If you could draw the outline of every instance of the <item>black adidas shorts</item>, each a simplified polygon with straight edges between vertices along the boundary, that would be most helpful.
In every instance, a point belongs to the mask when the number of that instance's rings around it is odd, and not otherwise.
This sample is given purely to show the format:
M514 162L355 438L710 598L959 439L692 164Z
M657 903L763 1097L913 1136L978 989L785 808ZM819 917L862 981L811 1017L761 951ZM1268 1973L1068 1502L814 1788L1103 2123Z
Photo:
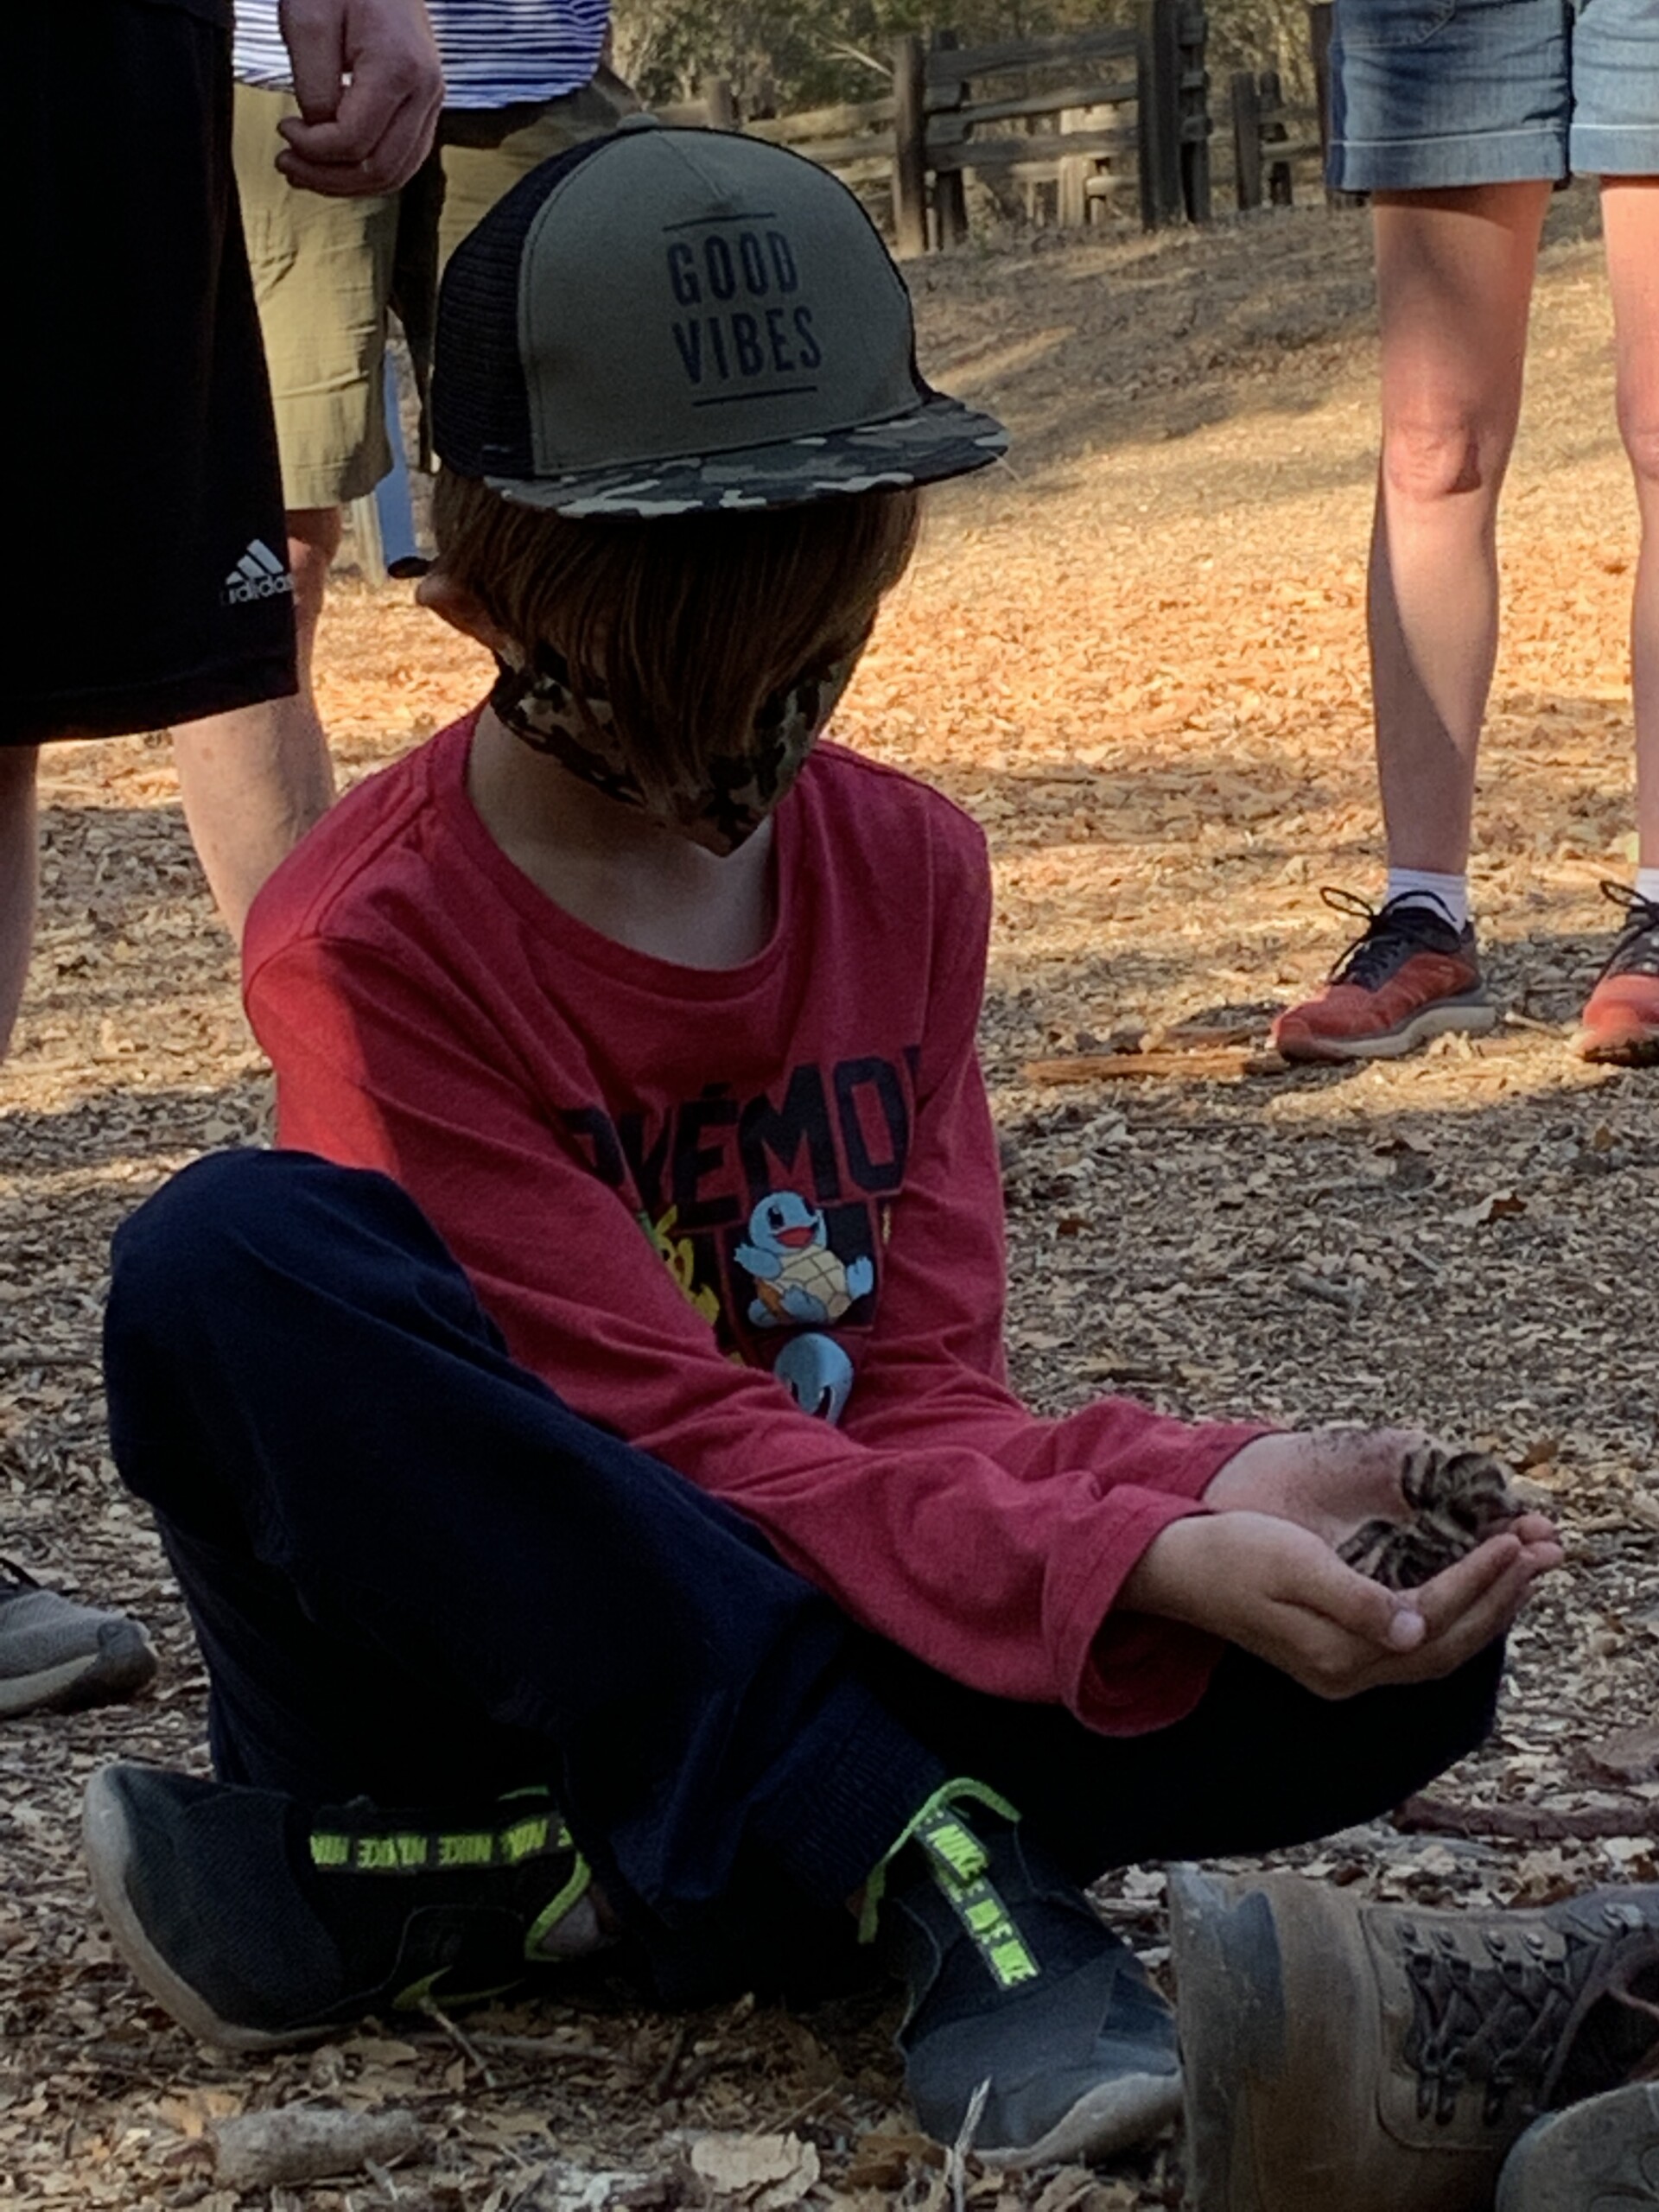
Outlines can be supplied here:
M35 0L3 10L0 46L12 95L5 126L11 187L13 432L10 441L10 662L0 693L0 745L148 730L291 693L296 689L283 504L265 371L232 175L229 8L224 0Z

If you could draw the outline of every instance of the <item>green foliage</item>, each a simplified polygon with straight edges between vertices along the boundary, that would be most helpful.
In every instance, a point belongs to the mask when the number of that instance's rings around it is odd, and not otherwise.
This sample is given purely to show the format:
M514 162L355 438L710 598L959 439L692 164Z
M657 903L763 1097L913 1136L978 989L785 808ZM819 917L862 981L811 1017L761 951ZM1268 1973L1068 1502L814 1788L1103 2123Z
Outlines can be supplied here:
M784 111L832 102L879 97L889 84L891 46L895 36L949 24L967 42L1122 20L1128 0L614 0L616 65L649 102L665 103L693 98L708 73L728 78L743 111L753 111L757 99Z
M1286 97L1294 102L1311 103L1315 96L1306 0L1206 0L1209 27L1206 59L1211 82L1211 113L1218 117L1224 111L1228 78L1236 70L1279 68Z
M694 98L708 74L727 78L743 112L784 112L831 102L878 98L888 84L892 41L897 35L949 26L966 44L1131 20L1135 0L613 0L616 66L649 102L663 105ZM1305 0L1207 0L1213 111L1222 110L1227 74L1236 68L1281 67L1289 97L1304 99L1312 94Z

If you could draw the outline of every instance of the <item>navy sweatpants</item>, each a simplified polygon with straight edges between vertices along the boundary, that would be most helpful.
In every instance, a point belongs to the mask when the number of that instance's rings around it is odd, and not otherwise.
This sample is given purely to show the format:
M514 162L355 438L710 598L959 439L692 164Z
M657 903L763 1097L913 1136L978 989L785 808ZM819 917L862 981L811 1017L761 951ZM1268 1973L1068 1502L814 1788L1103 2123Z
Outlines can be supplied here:
M124 1482L153 1508L211 1674L211 1745L220 1776L333 1803L358 1794L399 1807L469 1804L530 1780L550 1783L602 1884L655 1955L664 1986L690 1992L717 1955L739 1981L794 1928L808 1948L852 1924L842 1906L940 1780L969 1774L1000 1789L1080 1880L1135 1860L1255 1851L1313 1836L1383 1811L1477 1744L1490 1726L1502 1659L1497 1646L1446 1681L1325 1703L1248 1655L1228 1653L1196 1712L1175 1726L1128 1740L1095 1736L1061 1708L1017 1704L963 1688L851 1624L732 1509L573 1412L510 1357L461 1270L414 1203L389 1179L293 1153L238 1152L197 1162L152 1198L118 1232L105 1348L113 1450Z

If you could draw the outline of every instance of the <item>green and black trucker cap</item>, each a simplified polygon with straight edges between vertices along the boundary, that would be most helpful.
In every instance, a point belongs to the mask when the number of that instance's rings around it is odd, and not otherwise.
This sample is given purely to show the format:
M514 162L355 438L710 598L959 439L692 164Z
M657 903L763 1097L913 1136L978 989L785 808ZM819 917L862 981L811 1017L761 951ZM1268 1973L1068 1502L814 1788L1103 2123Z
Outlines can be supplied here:
M885 246L855 197L829 173L793 153L738 134L663 126L641 117L542 165L513 188L455 249L443 279L435 353L432 431L441 461L516 502L573 517L648 516L791 505L881 487L923 484L978 469L1004 453L1007 435L995 420L930 389L916 369L911 302Z

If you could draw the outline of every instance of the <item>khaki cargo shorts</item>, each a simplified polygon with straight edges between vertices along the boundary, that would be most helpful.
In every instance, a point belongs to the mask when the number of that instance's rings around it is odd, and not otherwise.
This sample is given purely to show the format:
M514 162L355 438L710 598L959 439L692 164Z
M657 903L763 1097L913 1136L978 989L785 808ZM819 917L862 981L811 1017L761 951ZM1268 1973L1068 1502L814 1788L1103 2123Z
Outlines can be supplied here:
M290 95L236 86L233 162L275 404L285 506L289 511L342 505L367 493L392 467L384 418L383 382L388 310L399 315L424 391L439 274L453 247L519 178L543 162L614 126L633 104L619 80L604 73L589 86L552 101L493 111L447 111L437 149L416 178L397 194L340 200L292 188L273 165L282 145L276 123L296 110Z

